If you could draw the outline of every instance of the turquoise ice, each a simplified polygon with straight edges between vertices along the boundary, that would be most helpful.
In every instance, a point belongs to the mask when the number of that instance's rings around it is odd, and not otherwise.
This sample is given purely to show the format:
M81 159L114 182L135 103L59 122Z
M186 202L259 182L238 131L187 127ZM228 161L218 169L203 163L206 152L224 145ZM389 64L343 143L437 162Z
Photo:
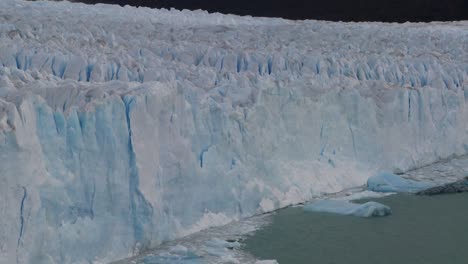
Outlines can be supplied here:
M319 200L303 206L303 210L307 212L322 212L338 214L345 215L349 215L366 218L371 217L380 217L390 215L392 212L390 207L384 205L377 202L367 202L363 204L358 204L347 201L337 200Z
M371 191L378 192L398 192L396 193L405 192L414 193L420 191L430 188L435 186L432 183L416 181L402 178L403 177L387 172L381 172L376 175L369 178L367 182L367 189Z

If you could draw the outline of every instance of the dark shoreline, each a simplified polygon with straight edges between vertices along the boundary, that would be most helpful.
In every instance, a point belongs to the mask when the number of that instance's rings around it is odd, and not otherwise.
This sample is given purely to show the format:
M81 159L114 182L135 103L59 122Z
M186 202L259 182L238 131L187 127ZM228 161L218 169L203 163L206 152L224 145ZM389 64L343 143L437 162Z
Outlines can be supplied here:
M462 180L451 183L446 184L427 189L416 193L418 195L431 195L450 194L457 193L468 192L468 176Z

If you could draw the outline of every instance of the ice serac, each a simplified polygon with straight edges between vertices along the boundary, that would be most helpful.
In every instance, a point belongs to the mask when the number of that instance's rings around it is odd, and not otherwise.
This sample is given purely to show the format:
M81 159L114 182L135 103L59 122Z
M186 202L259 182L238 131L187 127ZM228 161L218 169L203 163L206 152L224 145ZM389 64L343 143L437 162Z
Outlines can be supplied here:
M203 12L156 10L105 5L89 6L64 2L37 2L6 0L0 2L0 200L0 263L102 263L134 255L157 244L212 226L308 200L318 195L364 184L377 171L403 171L467 152L467 124L468 24L464 22L422 24L337 23L228 16Z

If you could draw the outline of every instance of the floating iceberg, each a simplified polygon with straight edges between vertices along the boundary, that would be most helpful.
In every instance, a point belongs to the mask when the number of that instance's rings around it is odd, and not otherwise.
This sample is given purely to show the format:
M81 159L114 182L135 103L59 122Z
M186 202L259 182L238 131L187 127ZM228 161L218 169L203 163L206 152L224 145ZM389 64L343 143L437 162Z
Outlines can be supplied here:
M369 202L362 204L357 204L346 201L340 200L320 200L315 202L308 204L303 207L303 210L307 212L322 212L338 214L345 215L351 215L359 217L378 217L390 215L391 211L390 207L384 205L376 202Z
M260 261L256 261L255 264L277 264L279 263L275 260L258 260Z
M367 186L368 190L376 192L407 192L412 193L416 192L430 188L435 186L431 183L427 182L420 182L412 180L401 178L403 177L387 172L382 172L378 174L369 178L367 182Z
M195 11L157 10L107 5L88 5L66 2L0 0L0 216L0 263L53 263L57 264L109 262L130 256L206 228L310 200L323 193L335 193L347 188L363 185L371 174L379 169L403 171L468 151L468 52L463 44L468 42L468 22L419 24L339 23L244 17Z

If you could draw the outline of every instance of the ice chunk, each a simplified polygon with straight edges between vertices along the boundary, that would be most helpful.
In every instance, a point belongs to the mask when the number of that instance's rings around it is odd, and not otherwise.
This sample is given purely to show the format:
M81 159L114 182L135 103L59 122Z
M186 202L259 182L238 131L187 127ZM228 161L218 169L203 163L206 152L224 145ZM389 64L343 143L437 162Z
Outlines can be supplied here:
M232 242L229 242L221 239L215 238L206 243L204 249L204 251L210 255L214 256L223 257L227 257L231 254L229 254L229 250L240 248L240 243L236 241Z
M386 193L369 191L370 190L365 190L363 191L354 193L344 196L340 196L332 199L337 200L341 200L350 201L364 199L368 199L379 198L395 194L390 192Z
M195 264L202 263L202 258L194 252L189 250L185 247L181 245L177 245L172 247L166 252L158 254L150 254L146 256L138 263L147 264Z
M303 208L304 211L309 212L323 212L339 214L346 215L351 215L359 217L373 217L386 216L391 214L391 210L390 207L384 205L376 202L369 202L362 204L357 204L346 201L336 200L321 200L305 205Z
M172 247L168 250L172 253L177 254L185 254L189 251L188 250L185 246L181 245L177 245Z
M157 255L149 255L145 257L142 261L143 264L199 264L203 263L201 257L189 251L188 251L184 254L177 254L165 253Z
M424 182L420 182L403 178L399 176L392 173L386 172L382 172L368 179L367 186L368 190L376 192L407 192L411 193L416 192L427 189L433 187L433 183Z
M207 246L215 248L238 248L241 246L239 242L235 241L228 241L216 238L214 238L206 243Z

